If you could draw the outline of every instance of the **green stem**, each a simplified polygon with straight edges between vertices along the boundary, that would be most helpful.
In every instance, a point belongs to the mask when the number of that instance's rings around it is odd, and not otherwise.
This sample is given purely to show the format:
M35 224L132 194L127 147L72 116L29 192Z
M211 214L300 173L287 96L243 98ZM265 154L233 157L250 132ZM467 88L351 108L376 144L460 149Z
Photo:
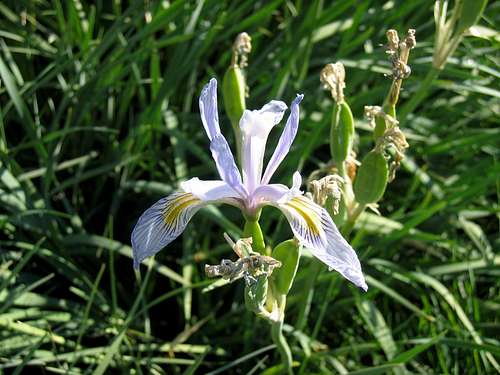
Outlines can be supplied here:
M247 219L244 226L243 233L243 237L252 237L252 249L255 251L265 255L265 243L262 231L260 226L258 220L251 220Z
M345 225L342 229L342 233L345 238L348 238L350 234L354 227L356 221L366 207L366 205L364 204L358 203L352 212L349 216L348 220L346 221Z
M292 358L292 354L289 346L286 339L283 334L283 321L281 318L280 320L272 323L271 326L271 335L274 342L280 354L285 371L287 374L291 375L293 374L292 365L293 361ZM285 296L282 297L286 298Z
M413 112L418 105L430 94L430 88L440 72L441 71L433 66L428 72L425 78L420 85L417 91L411 96L410 100L403 105L399 113L400 122L403 122L408 114Z

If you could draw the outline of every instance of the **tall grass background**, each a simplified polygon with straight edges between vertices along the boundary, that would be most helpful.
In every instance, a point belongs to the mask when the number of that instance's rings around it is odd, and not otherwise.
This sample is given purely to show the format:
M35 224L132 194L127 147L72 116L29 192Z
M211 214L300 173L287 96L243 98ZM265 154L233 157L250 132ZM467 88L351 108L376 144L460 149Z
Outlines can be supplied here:
M219 1L20 1L0 3L0 373L38 372L79 374L128 373L178 374L279 373L279 357L271 341L268 325L244 309L242 281L210 290L203 267L234 256L221 237L225 231L238 238L243 222L239 211L226 206L205 208L194 218L184 235L135 273L131 263L130 231L144 209L176 188L181 181L194 176L210 180L216 176L196 104L201 88L212 76L221 79L230 61L232 41L239 32L247 31L254 41L247 72L250 94L246 105L256 109L275 97L289 103L298 92L304 93L299 132L290 154L273 180L289 185L293 171L298 169L305 176L329 161L328 135L332 101L319 83L319 72L326 63L342 60L347 70L346 96L357 120L357 150L368 151L372 133L363 118L363 106L381 104L389 87L390 62L384 52L385 30L417 29L417 47L410 56L411 76L404 83L399 110L405 118L400 124L410 144L406 160L380 203L381 216L365 214L350 239L361 259L370 289L365 295L312 258L303 257L288 302L285 330L296 364L296 374L364 373L477 374L497 372L500 355L500 220L499 33L500 3L490 2L479 24L489 30L488 38L466 37L412 114L404 108L431 68L434 30L433 1ZM270 245L291 237L290 229L278 212L269 208L263 212L262 226ZM219 100L222 127L231 143L231 127ZM273 131L269 144L275 144L280 132Z

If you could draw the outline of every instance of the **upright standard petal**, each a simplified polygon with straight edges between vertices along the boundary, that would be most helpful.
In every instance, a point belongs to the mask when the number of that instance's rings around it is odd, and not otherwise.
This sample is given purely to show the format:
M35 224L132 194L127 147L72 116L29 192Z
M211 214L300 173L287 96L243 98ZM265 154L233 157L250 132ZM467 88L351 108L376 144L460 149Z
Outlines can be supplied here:
M220 130L217 105L217 80L211 79L209 83L204 87L200 96L199 103L201 117L205 130L210 141L210 148L220 176L227 183L235 190L239 192L242 197L246 195L246 189L243 187L241 175L238 169L228 143Z
M199 106L201 118L206 132L210 142L214 136L221 133L220 129L218 116L217 97L217 80L213 78L204 87L200 95L199 102Z
M285 103L274 100L263 106L260 110L245 110L240 121L240 127L242 134L242 162L243 182L250 194L259 186L261 181L265 148L269 133L274 126L280 122L287 107Z
M273 204L283 212L289 221L292 231L301 244L310 249L314 256L352 282L357 286L366 291L368 287L364 278L359 260L354 250L342 236L336 227L327 211L304 196L296 196L291 199Z
M223 181L224 181L240 194L241 198L245 198L248 194L246 187L242 183L241 175L235 163L234 157L226 140L222 134L217 134L212 140L210 144L210 148L220 176Z
M223 181L201 181L195 178L181 184L181 189L158 201L142 214L133 230L131 238L133 253L134 267L137 268L142 260L157 253L180 235L196 212L205 205L210 203L221 202L238 205L239 195L227 184Z
M285 157L288 153L297 133L299 122L299 105L303 98L302 93L295 98L291 105L291 112L289 116L285 127L279 139L278 144L267 166L261 181L262 184L268 184L272 176Z

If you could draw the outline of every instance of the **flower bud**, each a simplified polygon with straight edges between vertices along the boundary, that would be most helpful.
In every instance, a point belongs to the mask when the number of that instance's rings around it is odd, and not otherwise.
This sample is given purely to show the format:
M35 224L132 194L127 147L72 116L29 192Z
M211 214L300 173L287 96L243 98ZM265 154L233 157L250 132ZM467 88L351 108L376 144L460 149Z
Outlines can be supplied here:
M300 246L295 240L291 239L278 244L274 249L272 253L272 257L281 263L281 267L274 270L271 278L278 293L283 295L287 295L293 283L298 266L300 254Z
M228 116L232 125L236 140L238 160L241 160L241 145L240 141L241 137L239 125L239 121L246 107L247 86L244 72L244 68L248 65L248 55L251 51L251 38L247 33L243 32L238 35L233 45L231 63L223 78L222 89L224 105Z
M362 204L366 204L375 203L380 200L384 193L388 182L388 175L389 171L387 161L384 156L382 151L376 149L369 152L364 158L358 171L353 187L356 201Z
M233 65L228 68L223 78L223 88L222 86L223 98L226 112L232 124L238 125L240 119L246 107L245 101L246 83L242 70L239 66Z
M354 137L354 119L349 105L344 100L343 102L335 104L333 109L331 130L330 135L330 146L332 158L337 165L344 162L347 158L351 151Z

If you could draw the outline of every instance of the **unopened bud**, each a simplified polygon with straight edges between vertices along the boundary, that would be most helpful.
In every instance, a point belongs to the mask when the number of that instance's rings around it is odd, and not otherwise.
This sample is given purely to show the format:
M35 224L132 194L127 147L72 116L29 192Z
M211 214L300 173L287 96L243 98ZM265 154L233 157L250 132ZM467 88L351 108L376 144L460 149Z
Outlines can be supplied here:
M281 268L276 269L272 275L272 280L278 293L285 295L288 293L293 283L299 263L301 247L297 241L293 239L278 244L272 251L272 257L281 263Z
M346 101L335 103L332 115L332 121L330 135L330 148L332 159L338 165L346 160L352 148L355 132L354 119L350 108Z
M365 156L358 171L353 187L356 201L362 204L368 204L375 203L381 199L385 191L388 180L388 165L382 151L377 149L374 149Z
M246 107L246 98L248 91L244 69L248 64L248 55L251 50L251 39L249 35L243 32L238 35L232 47L232 55L231 64L227 70L223 78L222 90L224 103L227 114L230 120L237 140L241 139L239 121ZM238 160L240 159L241 149L241 145L238 140L237 147Z

